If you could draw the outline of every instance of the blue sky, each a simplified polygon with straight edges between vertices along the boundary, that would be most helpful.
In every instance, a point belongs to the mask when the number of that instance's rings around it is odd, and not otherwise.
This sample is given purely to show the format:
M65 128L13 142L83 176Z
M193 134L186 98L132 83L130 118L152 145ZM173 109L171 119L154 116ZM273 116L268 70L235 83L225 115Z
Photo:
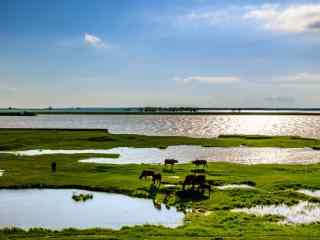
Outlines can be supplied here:
M110 106L187 106L218 107L320 107L320 1L260 1L174 0L151 1L145 0L67 0L1 0L0 8L0 107L13 106L17 107Z

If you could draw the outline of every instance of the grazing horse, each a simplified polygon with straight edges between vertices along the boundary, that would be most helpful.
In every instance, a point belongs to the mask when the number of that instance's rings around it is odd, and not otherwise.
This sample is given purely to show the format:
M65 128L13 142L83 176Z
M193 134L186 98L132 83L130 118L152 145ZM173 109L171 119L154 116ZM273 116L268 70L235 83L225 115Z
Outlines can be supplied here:
M183 190L185 190L185 186L188 185L192 185L192 189L194 190L195 185L198 185L198 189L199 189L200 185L205 184L206 178L204 175L187 175L185 178L183 185Z
M208 167L207 162L207 160L195 160L191 162L197 167L202 165L204 167Z
M152 178L154 176L155 172L151 170L143 170L140 175L139 178L140 179L144 178L145 180L146 178L151 176Z
M162 177L160 173L154 173L152 177L153 184L154 184L158 183L160 186L161 182Z
M178 163L178 160L172 159L165 159L165 169L167 165L171 165L171 169L173 169L174 164Z
M52 162L51 165L51 172L54 173L56 172L56 162Z

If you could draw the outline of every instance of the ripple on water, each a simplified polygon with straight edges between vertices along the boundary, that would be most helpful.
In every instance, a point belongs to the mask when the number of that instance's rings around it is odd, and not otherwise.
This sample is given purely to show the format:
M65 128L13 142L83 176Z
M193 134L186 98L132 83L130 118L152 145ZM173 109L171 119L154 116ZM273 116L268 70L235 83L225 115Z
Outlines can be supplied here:
M316 190L314 191L305 189L301 189L296 192L298 192L304 194L308 196L319 198L320 198L320 190Z
M233 212L239 212L256 215L256 216L273 215L281 216L285 219L278 223L285 224L307 224L316 223L320 222L320 203L313 203L302 201L297 204L292 206L288 206L284 204L278 205L262 206L258 206L251 208L243 208L230 210Z
M19 155L33 156L47 154L76 154L74 153L120 154L120 157L115 159L102 157L96 158L88 158L79 161L83 162L121 164L136 164L147 163L152 164L159 163L163 163L164 159L169 158L177 159L181 163L185 163L197 159L205 159L211 162L227 162L243 164L310 164L320 162L320 151L316 151L309 148L265 148L235 147L226 148L218 147L206 147L190 145L180 145L176 146L170 146L166 149L150 148L135 148L121 147L109 149L66 150L35 150L0 152L1 153L7 153Z
M183 224L184 214L178 211L173 207L168 209L162 204L155 207L152 200L129 197L124 195L89 191L82 191L75 189L46 189L42 190L34 189L29 189L25 190L0 190L0 228L14 226L27 229L33 227L40 227L53 229L74 228L92 228L96 227L105 228L119 229L124 226L130 226L147 224L158 225L162 225L168 227L176 227ZM93 199L85 202L76 202L71 198L74 192L88 193L93 194ZM41 209L35 211L40 205Z

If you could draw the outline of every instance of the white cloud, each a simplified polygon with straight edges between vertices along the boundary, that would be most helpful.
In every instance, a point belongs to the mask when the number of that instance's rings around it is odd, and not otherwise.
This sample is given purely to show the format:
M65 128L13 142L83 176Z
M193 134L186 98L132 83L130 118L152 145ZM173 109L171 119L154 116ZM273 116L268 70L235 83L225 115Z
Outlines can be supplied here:
M239 82L240 80L240 78L236 76L189 76L191 77L181 78L175 78L185 83L200 82L200 83L215 84L226 84L230 83Z
M209 24L215 24L220 22L226 16L225 12L219 11L192 11L192 12L180 17L181 20L184 20L192 22L205 22Z
M186 13L182 15L177 16L176 20L177 18L178 23L183 24L181 25L200 24L215 25L224 24L227 22L229 22L240 19L242 8L226 7L222 9L196 9Z
M306 73L300 73L284 76L281 77L276 80L272 81L275 83L277 83L283 85L319 85L320 83L320 73L310 73L304 72Z
M212 26L212 25L225 27L226 24L235 24L237 25L246 24L252 21L267 30L293 33L310 32L320 31L320 3L309 4L297 4L293 5L281 4L269 4L251 5L235 6L230 5L223 8L195 9L182 15L177 16L178 23L190 26L190 24L204 24Z
M263 24L264 28L269 30L276 31L297 33L311 31L320 31L320 4L301 4L297 5L291 5L284 7L280 5L264 5L259 7L255 7L249 8L247 12L244 16L245 19L253 19Z
M102 39L94 35L87 33L85 33L84 38L84 42L88 45L99 48L104 48L111 47L103 41L102 40Z

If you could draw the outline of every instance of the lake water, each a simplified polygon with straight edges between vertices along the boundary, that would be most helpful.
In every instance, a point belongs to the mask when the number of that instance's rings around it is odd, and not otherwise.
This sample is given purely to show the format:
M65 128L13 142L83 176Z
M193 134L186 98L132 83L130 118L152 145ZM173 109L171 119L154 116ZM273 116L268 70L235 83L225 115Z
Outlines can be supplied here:
M136 148L120 147L107 150L100 149L100 150L89 149L85 150L39 150L41 149L18 151L0 151L0 153L8 153L18 155L32 156L48 154L72 154L79 153L120 154L119 158L112 158L96 157L79 160L83 162L122 164L127 164L136 163L134 164L149 163L154 164L163 163L166 158L172 158L177 159L180 163L184 163L199 159L204 159L213 162L227 162L243 164L310 164L320 162L320 151L307 148L263 148L241 147L232 147L228 148L210 147L178 145L179 146L170 146L166 149L150 148Z
M0 190L0 228L12 226L23 228L40 227L54 229L60 229L72 227L77 228L91 228L95 227L106 228L119 229L123 226L143 225L144 224L163 225L169 227L176 227L183 224L184 214L178 211L173 207L168 210L163 204L160 210L154 207L152 200L134 198L119 194L114 194L98 192L84 191L73 189L61 189L57 190L49 189L44 190L30 189L26 190ZM93 194L93 199L85 202L75 202L72 198L73 192L82 193L89 193Z
M304 115L298 116L294 115L201 115L39 115L34 117L8 116L0 116L0 128L95 128L108 129L114 133L132 133L150 135L176 135L196 137L215 137L222 134L251 134L274 135L296 135L304 137L320 138L320 116Z
M257 206L250 208L243 208L231 210L234 212L240 212L259 216L272 215L280 216L285 218L278 223L287 224L303 224L320 223L320 203L311 203L306 201L302 201L297 204L292 206L288 206L284 204L277 205L261 206Z
M298 192L306 195L309 196L317 198L320 198L320 190L311 190L305 189L301 189L296 192Z

